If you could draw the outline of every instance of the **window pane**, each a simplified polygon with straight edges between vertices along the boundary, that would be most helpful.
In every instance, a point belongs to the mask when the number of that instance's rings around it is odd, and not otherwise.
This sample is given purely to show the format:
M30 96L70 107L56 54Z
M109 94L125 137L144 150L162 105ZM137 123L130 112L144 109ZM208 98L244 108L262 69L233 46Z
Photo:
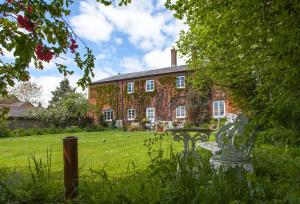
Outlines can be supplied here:
M146 83L146 91L153 91L154 89L154 80L147 80Z
M225 116L225 101L223 100L219 100L221 101L214 101L213 104L213 116L216 117L221 117Z
M154 108L147 108L146 111L146 116L148 120L152 120L153 121L155 117L154 112Z
M133 109L128 109L128 119L135 119L135 110Z
M186 110L185 106L177 106L176 109L176 117L179 118L185 118L186 116Z
M183 118L184 117L186 116L186 110L185 106L182 106L182 114L181 112Z
M176 87L180 87L180 78L178 77L176 77Z
M225 101L219 101L219 116L224 116L225 111L224 102Z
M181 78L181 87L185 87L185 77L183 75Z
M104 120L112 120L113 118L113 110L108 110L104 111Z
M177 77L176 78L176 87L179 88L184 88L185 86L185 76L179 76Z

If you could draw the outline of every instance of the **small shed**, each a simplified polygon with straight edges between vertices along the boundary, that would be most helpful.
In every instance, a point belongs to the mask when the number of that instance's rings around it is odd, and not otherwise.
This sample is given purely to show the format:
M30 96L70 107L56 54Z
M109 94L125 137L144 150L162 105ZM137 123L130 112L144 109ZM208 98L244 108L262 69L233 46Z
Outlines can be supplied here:
M6 98L0 98L0 108L4 107L9 109L8 116L8 124L9 128L13 129L20 128L35 128L44 127L43 123L42 122L31 117L29 113L32 108L34 108L34 106L29 102L23 102L19 101L16 97L12 96L10 96Z

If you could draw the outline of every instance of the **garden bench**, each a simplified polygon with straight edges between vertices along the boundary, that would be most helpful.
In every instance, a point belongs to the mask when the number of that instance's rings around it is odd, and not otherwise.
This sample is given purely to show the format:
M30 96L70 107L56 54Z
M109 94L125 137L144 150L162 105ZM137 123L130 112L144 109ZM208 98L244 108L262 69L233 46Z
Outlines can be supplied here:
M211 157L210 162L214 169L218 169L222 168L222 169L226 170L230 168L240 167L251 173L254 172L252 162L252 156L255 140L254 131L247 128L248 120L246 117L241 115L237 118L235 122L226 125L219 129L216 135L216 143L214 144L208 145L200 144L201 147L211 150L213 154L212 159Z
M212 131L213 130L208 129L198 128L173 128L165 130L171 132L175 141L179 141L182 140L184 144L184 146L183 157L186 158L189 156L193 156L194 158L199 159L199 156L196 151L196 143L200 141L202 142L207 141L208 141L210 135Z

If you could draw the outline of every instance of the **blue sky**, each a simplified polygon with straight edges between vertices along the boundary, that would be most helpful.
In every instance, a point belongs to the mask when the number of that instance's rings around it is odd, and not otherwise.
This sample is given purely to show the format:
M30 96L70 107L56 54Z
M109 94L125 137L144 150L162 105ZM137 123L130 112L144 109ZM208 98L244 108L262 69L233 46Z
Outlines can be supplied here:
M178 38L180 30L188 28L182 22L173 17L172 13L164 8L164 4L165 0L133 0L129 6L124 7L112 6L106 7L102 4L96 3L96 0L81 0L76 2L71 6L72 14L66 19L77 34L92 50L97 59L94 70L95 74L93 81L108 77L120 73L124 73L159 68L170 66L170 50ZM37 70L30 68L31 80L39 84L43 87L43 94L42 101L45 105L51 97L51 93L63 78L58 72L53 63L47 63L43 71ZM75 87L76 81L80 78L81 74L72 61L73 57L71 52L62 58L54 60L66 64L71 69L75 71L75 74L69 77L71 84ZM83 53L83 45L78 42L79 46L79 51ZM183 60L179 58L177 64L184 64Z

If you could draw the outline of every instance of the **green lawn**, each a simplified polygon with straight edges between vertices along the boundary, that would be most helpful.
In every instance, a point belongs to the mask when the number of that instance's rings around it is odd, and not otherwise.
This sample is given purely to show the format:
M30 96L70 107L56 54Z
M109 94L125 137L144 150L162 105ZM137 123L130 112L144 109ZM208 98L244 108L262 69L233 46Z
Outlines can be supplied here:
M62 143L63 137L73 135L77 136L79 139L78 143L79 153L79 164L80 172L84 173L91 168L96 169L100 169L104 167L110 175L117 175L126 172L129 161L134 161L138 169L144 169L149 162L149 158L147 154L147 149L144 145L144 140L155 135L153 132L144 132L140 131L136 132L126 132L115 130L109 130L101 132L94 132L70 133L47 135L42 135L22 137L6 138L0 138L0 163L1 167L17 168L22 170L28 168L28 158L34 155L38 158L46 159L47 155L47 149L51 149L52 155L52 170L60 172L63 168ZM163 145L164 149L167 149L172 141L170 140L166 140ZM181 149L183 145L176 142L173 146L177 149Z

